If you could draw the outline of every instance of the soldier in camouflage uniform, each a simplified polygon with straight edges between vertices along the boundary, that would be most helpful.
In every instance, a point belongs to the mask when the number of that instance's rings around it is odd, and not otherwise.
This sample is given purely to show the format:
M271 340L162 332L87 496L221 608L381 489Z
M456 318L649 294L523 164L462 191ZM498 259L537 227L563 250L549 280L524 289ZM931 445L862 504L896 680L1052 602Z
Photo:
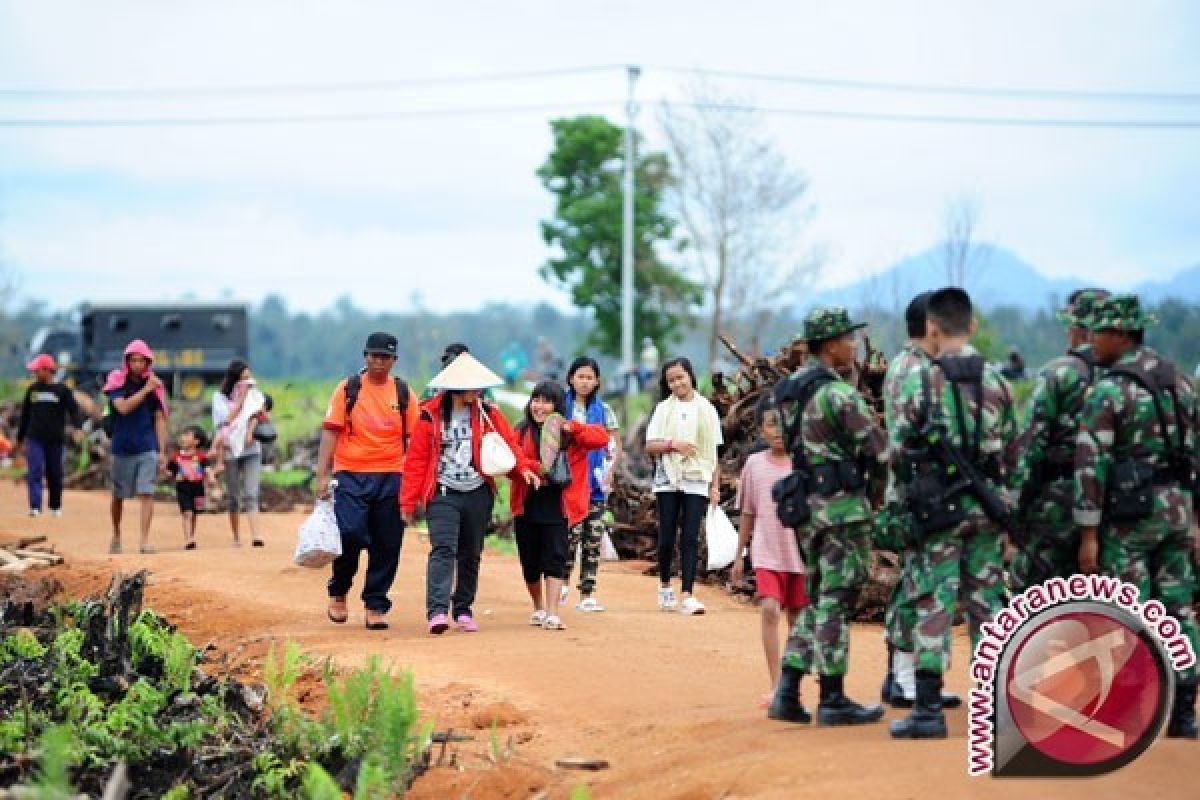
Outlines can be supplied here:
M800 676L816 670L821 689L816 721L822 725L864 724L882 719L881 706L864 707L845 696L843 683L847 668L850 616L855 608L857 596L868 577L872 522L868 495L880 497L886 472L887 440L862 395L837 373L855 360L860 324L852 323L844 308L817 308L805 318L804 335L813 357L801 375L814 370L826 373L798 415L800 445L812 477L807 496L812 515L801 537L809 604L800 615L787 644L780 681L769 711L770 718L807 722L808 715L799 702Z
M874 541L877 547L895 552L901 560L901 573L892 593L885 615L885 631L888 650L888 669L881 691L881 701L896 708L910 708L915 698L915 672L913 632L916 625L915 588L913 577L913 546L915 539L911 530L911 522L893 472L889 474L884 506L875 519ZM904 313L909 341L889 364L884 380L882 392L885 423L892 448L903 445L890 438L895 429L894 418L895 410L905 378L911 372L928 366L932 355L926 324L926 306L931 292L925 292L913 297ZM943 707L958 707L962 701L956 694L943 693Z
M1074 500L1074 456L1079 420L1086 394L1096 378L1096 366L1086 326L1095 302L1109 296L1102 288L1075 291L1057 317L1067 326L1068 351L1045 365L1039 374L1031 399L1026 424L1020 438L1018 467L1013 489L1020 489L1019 522L1025 536L1009 567L1014 591L1021 591L1054 577L1065 577L1077 572L1078 533L1070 516Z
M1192 530L1196 499L1192 482L1197 455L1197 400L1190 382L1171 363L1142 343L1143 330L1155 320L1142 312L1136 295L1117 295L1097 304L1090 319L1095 357L1108 368L1085 401L1075 450L1075 521L1080 527L1079 567L1085 572L1103 571L1138 586L1142 603L1155 598L1176 618L1196 653L1200 653L1196 617L1190 605L1195 579L1189 555L1199 545ZM1197 739L1196 713L1197 667L1176 673L1175 696L1167 731L1169 737ZM1121 490L1132 483L1132 491Z
M970 297L961 289L947 288L932 293L927 306L928 326L938 356L929 367L910 372L901 387L891 437L904 446L893 452L893 463L919 530L913 568L917 599L917 623L914 634L916 661L916 704L907 718L892 723L889 730L894 738L943 738L947 735L941 696L948 633L955 617L961 591L973 643L978 639L980 625L1002 609L1006 599L1003 556L1003 533L997 522L988 518L976 497L965 491L946 494L948 482L922 432L933 424L942 430L942 439L986 476L984 490L1001 497L1015 467L1016 416L1010 390L1004 379L967 343L975 327Z

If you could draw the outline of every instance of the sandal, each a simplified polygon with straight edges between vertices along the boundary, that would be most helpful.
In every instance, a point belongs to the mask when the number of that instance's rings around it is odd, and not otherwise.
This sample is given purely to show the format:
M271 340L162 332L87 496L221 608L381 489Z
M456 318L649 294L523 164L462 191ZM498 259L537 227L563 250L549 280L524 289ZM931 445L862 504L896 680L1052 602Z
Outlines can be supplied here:
M390 627L387 621L380 619L373 621L370 619L370 615L374 615L381 618L384 615L380 612L368 611L367 616L364 621L366 629L375 631L382 630L386 630Z
M546 610L534 610L529 619L529 625L536 627L543 627L548 615Z
M195 541L188 541L185 545L185 550L192 550L196 549L197 545Z
M542 625L544 630L566 630L567 627L557 615L548 615L545 619Z
M265 547L265 542L260 538L254 538L251 543L253 547Z
M344 624L348 619L348 610L345 606L346 597L331 597L327 611L327 615L330 621L336 624ZM342 612L341 614L335 614L335 605L340 605Z
M113 554L122 554L122 546L120 541L111 541L110 544L108 553Z
M143 545L139 547L139 552L142 554L157 554L157 549L150 545Z

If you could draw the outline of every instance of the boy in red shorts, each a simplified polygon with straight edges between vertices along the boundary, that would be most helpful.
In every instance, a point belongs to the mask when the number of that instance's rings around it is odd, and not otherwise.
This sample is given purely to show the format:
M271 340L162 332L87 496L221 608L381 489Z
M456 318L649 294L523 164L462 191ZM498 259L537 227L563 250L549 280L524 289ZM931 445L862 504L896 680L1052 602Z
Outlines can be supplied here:
M781 617L786 616L787 630L791 630L800 612L806 605L804 566L793 530L781 525L772 496L772 487L792 472L792 461L786 450L779 415L768 391L756 409L756 420L768 449L750 455L744 465L739 483L737 505L741 512L738 557L734 562L732 578L735 585L742 582L744 570L743 554L748 544L760 601L763 646L773 693L780 674L782 638L779 629ZM763 702L769 702L771 694L767 694Z

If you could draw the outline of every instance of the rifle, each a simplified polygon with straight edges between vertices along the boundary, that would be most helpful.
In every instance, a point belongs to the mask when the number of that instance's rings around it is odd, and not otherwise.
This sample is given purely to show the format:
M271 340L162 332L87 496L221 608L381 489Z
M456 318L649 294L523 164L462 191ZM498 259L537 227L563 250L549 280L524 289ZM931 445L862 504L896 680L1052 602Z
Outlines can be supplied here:
M944 497L949 498L961 492L969 492L979 503L986 516L1004 529L1015 542L1021 535L1004 500L992 491L986 479L975 464L964 458L960 452L950 444L944 425L930 422L920 430L919 437L926 451L942 465L947 485L944 491Z

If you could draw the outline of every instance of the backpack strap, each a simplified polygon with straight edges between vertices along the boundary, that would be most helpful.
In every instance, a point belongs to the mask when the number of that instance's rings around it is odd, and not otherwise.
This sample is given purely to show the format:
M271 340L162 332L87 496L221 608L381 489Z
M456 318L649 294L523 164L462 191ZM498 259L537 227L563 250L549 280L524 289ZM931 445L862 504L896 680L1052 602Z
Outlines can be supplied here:
M1091 350L1075 349L1068 351L1067 355L1073 357L1081 362L1084 366L1086 370L1086 385L1090 386L1095 381L1095 368L1096 364L1094 356Z
M362 385L362 373L360 372L347 377L345 391L345 426L348 433L352 433L352 418L351 413L357 402ZM409 402L409 390L405 381L400 376L393 376L397 399L397 407L401 417L403 442L406 450L410 439L406 414Z
M1173 464L1184 449L1186 431L1184 418L1180 411L1176 391L1175 376L1173 368L1161 376L1151 374L1133 364L1120 364L1109 368L1106 377L1125 376L1149 393L1154 406L1160 433L1167 450L1167 461ZM1172 398L1178 430L1177 443L1172 442L1168 434L1167 421L1160 397L1160 392L1168 392Z

